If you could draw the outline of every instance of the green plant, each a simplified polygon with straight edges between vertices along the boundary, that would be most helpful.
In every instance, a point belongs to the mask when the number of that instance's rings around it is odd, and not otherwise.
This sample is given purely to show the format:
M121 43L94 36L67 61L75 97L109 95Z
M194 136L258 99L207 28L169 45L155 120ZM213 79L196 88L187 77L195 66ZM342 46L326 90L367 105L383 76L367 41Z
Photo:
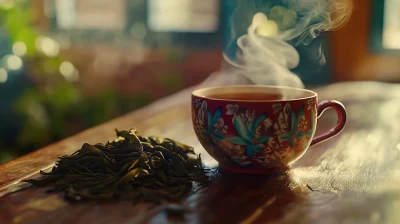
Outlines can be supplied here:
M0 2L0 27L6 31L13 44L18 43L26 48L26 53L17 56L22 58L24 65L24 73L28 75L34 86L24 91L15 102L13 109L20 117L22 126L15 141L8 145L3 147L3 152L0 156L0 162L15 156L28 152L97 124L101 123L131 110L149 103L152 99L145 92L135 96L123 96L114 88L105 89L95 96L87 96L81 88L75 77L69 77L60 73L62 66L75 70L70 71L70 75L78 75L78 69L64 59L59 49L40 49L40 41L48 41L52 47L57 47L58 43L51 38L39 33L33 24L36 14L30 6L30 1L24 0L5 1ZM4 148L14 150L11 152L4 152Z

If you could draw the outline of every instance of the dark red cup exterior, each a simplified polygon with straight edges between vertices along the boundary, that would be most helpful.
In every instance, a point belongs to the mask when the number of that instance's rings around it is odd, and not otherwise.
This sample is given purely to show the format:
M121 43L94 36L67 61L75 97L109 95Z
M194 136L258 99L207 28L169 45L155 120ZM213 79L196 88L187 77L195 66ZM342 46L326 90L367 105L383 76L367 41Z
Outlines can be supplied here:
M195 132L202 145L211 156L217 160L223 169L234 172L252 174L258 174L269 173L287 169L292 164L303 156L309 146L318 143L335 135L342 130L346 122L346 112L344 107L339 101L324 101L317 105L317 94L308 90L295 89L286 87L256 86L262 90L273 92L279 90L296 91L306 96L287 100L253 101L249 100L245 101L235 100L215 99L207 97L207 88L192 92L192 121ZM325 110L332 108L338 113L338 123L328 132L314 138L317 120ZM249 88L248 86L215 87L213 91L218 88L222 91L226 88Z

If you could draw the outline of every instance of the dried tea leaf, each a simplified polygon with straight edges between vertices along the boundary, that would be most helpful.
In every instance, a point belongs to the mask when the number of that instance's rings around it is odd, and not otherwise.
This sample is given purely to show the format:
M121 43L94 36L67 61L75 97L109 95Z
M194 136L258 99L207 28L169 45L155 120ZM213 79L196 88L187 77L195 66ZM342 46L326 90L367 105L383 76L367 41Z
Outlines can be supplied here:
M113 141L109 141L105 144L100 143L92 145L86 143L78 150L72 154L60 157L56 164L49 173L41 172L41 177L36 179L24 180L36 186L42 186L54 182L54 187L50 192L64 191L67 199L75 201L84 199L95 200L126 199L136 202L145 201L160 203L167 201L176 201L181 199L192 189L192 180L205 184L209 181L202 164L200 156L194 157L189 155L195 155L193 148L170 139L155 136L147 137L138 136L135 129L116 131L117 138Z

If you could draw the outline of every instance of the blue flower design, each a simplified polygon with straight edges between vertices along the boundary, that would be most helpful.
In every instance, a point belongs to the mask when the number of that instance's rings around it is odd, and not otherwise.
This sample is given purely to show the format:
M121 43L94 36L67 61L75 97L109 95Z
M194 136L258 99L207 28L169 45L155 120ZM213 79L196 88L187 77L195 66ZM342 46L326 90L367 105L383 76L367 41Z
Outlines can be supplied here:
M207 109L206 114L207 124L207 128L206 130L204 129L200 132L202 135L207 137L211 139L214 143L218 141L221 141L225 139L225 135L221 134L219 129L215 127L217 123L222 117L222 108L219 108L215 110L214 115Z
M270 136L256 136L256 130L257 126L264 120L267 118L267 114L263 114L258 117L247 124L243 121L241 117L235 114L233 118L233 124L238 136L233 136L229 138L229 141L234 144L243 145L245 146L245 152L248 157L253 157L255 153L259 152L263 147L263 143L268 142Z
M302 106L299 110L297 116L296 115L294 111L291 111L290 115L291 119L291 125L289 131L279 136L279 138L283 141L288 141L292 147L293 146L295 145L297 141L304 137L304 136L311 137L313 133L312 122L312 117L311 120L311 127L307 132L303 132L298 129L298 125L301 119L304 114L304 105L302 105Z

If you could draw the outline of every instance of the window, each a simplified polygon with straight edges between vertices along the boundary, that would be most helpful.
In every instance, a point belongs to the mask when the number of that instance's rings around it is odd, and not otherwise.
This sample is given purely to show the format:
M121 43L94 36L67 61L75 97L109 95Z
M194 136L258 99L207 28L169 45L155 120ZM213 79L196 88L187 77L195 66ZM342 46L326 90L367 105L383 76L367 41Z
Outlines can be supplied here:
M383 26L382 42L383 48L388 49L400 49L400 0L384 0Z
M148 0L148 23L149 27L152 31L159 32L213 32L217 30L219 21L219 0L152 0Z
M179 47L198 48L202 49L207 48L214 48L219 46L220 37L222 36L220 24L222 0L111 0L46 0L44 12L45 16L49 19L49 33L56 38L68 38L70 43L92 43L127 44L133 42L138 43L150 48L167 48L172 46Z
M126 21L125 0L55 0L55 6L57 21L57 25L59 29L86 29L109 30L123 30L126 25Z

